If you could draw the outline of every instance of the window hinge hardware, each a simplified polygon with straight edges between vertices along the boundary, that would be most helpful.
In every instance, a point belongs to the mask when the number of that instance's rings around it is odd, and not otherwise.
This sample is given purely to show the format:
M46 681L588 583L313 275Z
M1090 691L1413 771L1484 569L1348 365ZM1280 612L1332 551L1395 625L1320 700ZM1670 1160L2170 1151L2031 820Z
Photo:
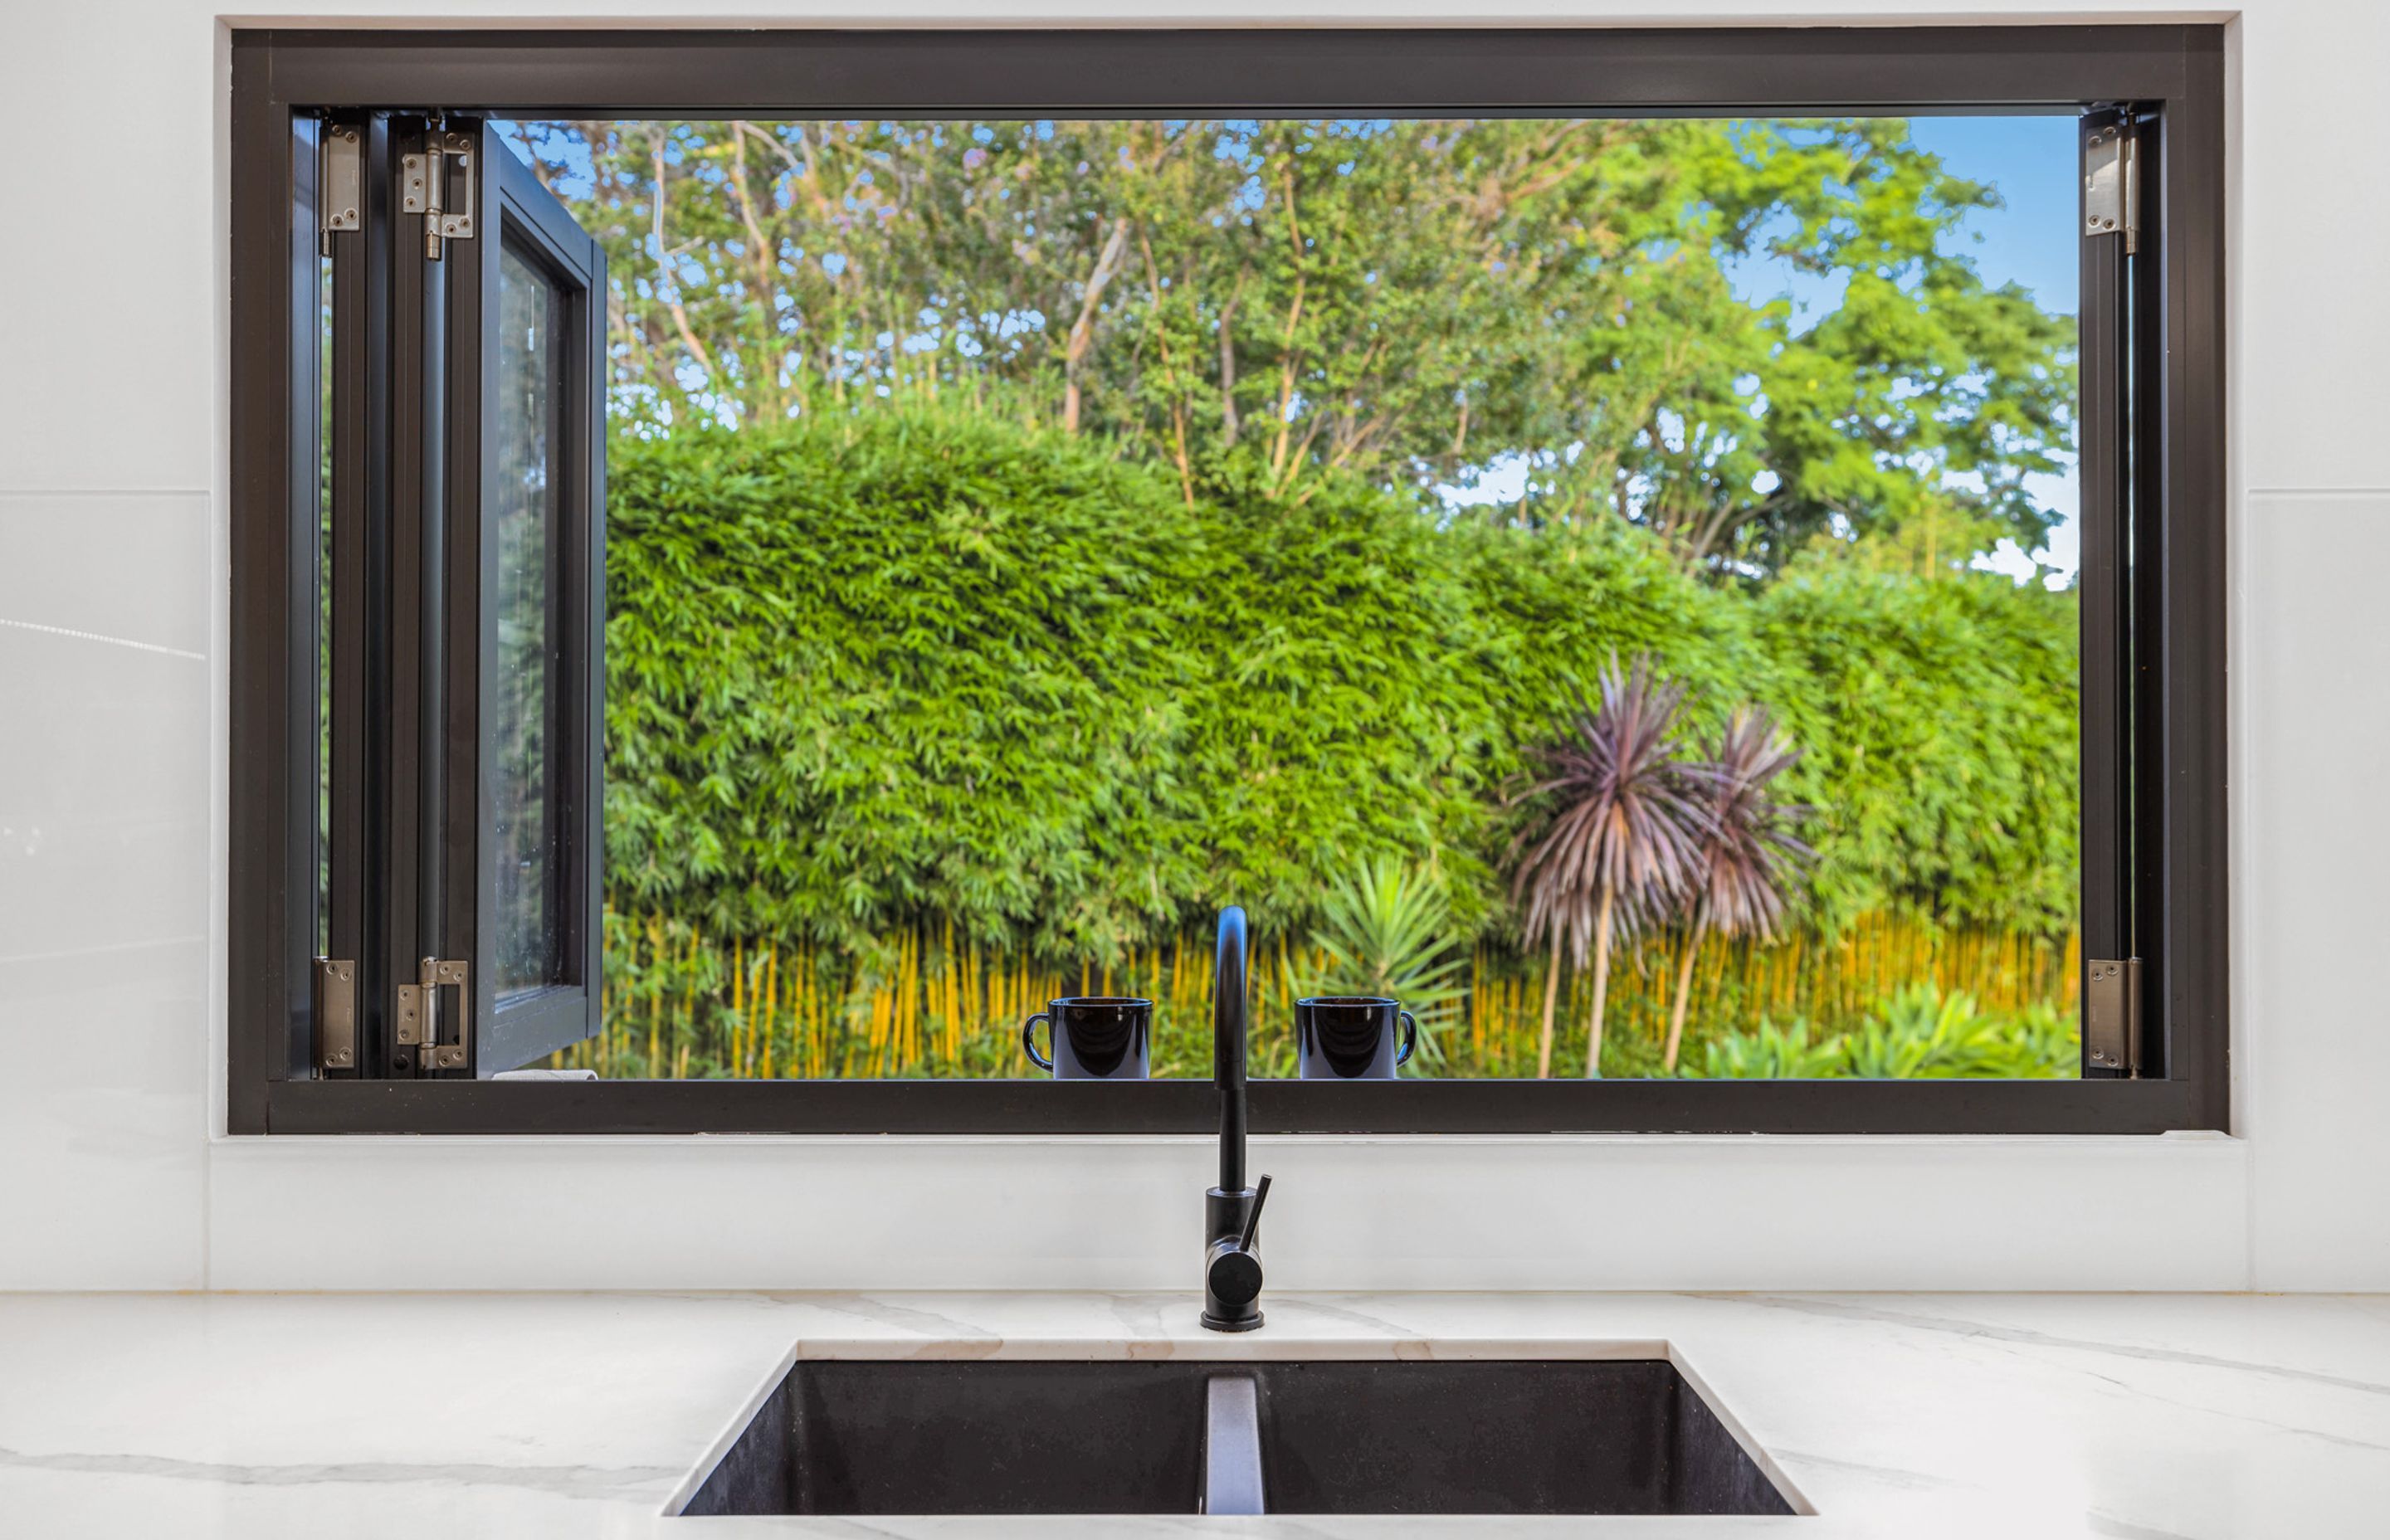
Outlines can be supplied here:
M2087 959L2084 1039L2087 1066L2095 1069L2121 1072L2134 1078L2140 1073L2140 959Z
M321 163L317 194L324 252L328 254L328 236L335 232L360 230L363 178L362 131L356 124L326 122L321 127L320 148Z
M355 963L350 959L315 958L313 982L316 1061L319 1071L331 1072L355 1070Z
M2121 119L2090 127L2085 141L2084 157L2085 191L2084 207L2086 237L2121 236L2127 256L2138 250L2139 197L2138 135L2131 122Z
M424 216L425 255L429 261L442 261L445 240L473 237L473 212L477 205L478 170L473 135L434 128L426 132L419 149L404 153L401 160L402 212Z
M415 1050L415 1067L418 1072L466 1069L469 1059L471 1010L469 965L464 961L426 957L419 960L418 982L398 986L397 1046ZM440 1030L439 989L452 985L459 992L456 1033L452 1041L442 1041Z

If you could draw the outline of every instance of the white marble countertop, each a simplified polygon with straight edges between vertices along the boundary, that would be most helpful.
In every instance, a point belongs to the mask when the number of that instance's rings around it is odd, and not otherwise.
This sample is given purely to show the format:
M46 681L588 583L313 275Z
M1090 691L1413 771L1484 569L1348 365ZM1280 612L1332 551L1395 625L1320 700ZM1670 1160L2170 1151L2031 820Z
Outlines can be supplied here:
M29 1537L620 1536L1047 1536L1237 1534L1345 1537L1575 1534L1692 1540L1778 1534L1824 1540L2098 1536L2113 1540L2311 1540L2390 1534L2390 1299L2340 1297L1479 1294L1273 1295L1267 1328L1245 1339L1201 1333L1188 1295L880 1294L0 1296L0 1534ZM1673 1355L1815 1513L1780 1519L666 1519L663 1508L791 1356L1511 1356Z

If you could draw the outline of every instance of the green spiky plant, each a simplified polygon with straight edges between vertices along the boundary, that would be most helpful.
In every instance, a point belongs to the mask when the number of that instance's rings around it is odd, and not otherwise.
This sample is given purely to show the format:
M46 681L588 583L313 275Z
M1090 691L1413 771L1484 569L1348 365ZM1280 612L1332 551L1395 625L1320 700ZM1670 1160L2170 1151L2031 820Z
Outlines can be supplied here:
M1974 997L1962 992L1944 995L1928 982L1901 989L1886 997L1868 1020L1847 1037L1844 1074L1862 1079L1987 1078L2003 1073L1992 1061L1998 1023L1979 1014Z
M2077 1014L2043 1002L2023 1006L2008 1017L1992 1052L1999 1078L2034 1079L2077 1079L2081 1074L2081 1045Z
M1808 809L1777 801L1770 784L1797 761L1801 752L1780 740L1772 715L1763 708L1747 707L1735 712L1693 782L1709 815L1699 836L1695 877L1686 899L1686 939L1678 968L1662 1066L1664 1073L1674 1073L1680 1051L1695 956L1706 933L1773 941L1786 909L1786 888L1815 853L1791 828Z
M1929 982L1904 986L1879 999L1857 1029L1813 1043L1811 1024L1797 1018L1781 1029L1764 1020L1751 1032L1730 1032L1704 1046L1703 1064L1680 1072L1695 1078L1788 1079L1792 1078L1921 1079L2067 1079L2078 1074L2079 1038L2074 1014L2035 1004L2009 1013L1985 1013L1967 992L1945 993Z
M1398 999L1416 1017L1420 1031L1419 1053L1433 1064L1443 1061L1442 1033L1451 1022L1464 995L1466 958L1456 941L1446 887L1434 871L1385 856L1327 884L1312 942L1324 955L1323 964L1304 981L1306 994L1356 995Z
M1699 1079L1814 1079L1844 1074L1846 1040L1839 1035L1813 1043L1811 1022L1797 1017L1780 1028L1765 1019L1753 1033L1731 1033L1706 1045Z
M1567 944L1574 966L1592 969L1593 988L1587 1025L1587 1076L1599 1078L1610 957L1618 930L1673 907L1692 887L1710 815L1675 730L1684 687L1657 679L1650 658L1640 655L1623 675L1614 658L1600 675L1598 709L1578 699L1566 738L1535 751L1545 774L1522 798L1553 798L1551 817L1516 866L1512 887L1528 946L1549 948L1538 1055L1538 1078L1549 1076L1561 953Z
M1962 991L1945 994L1929 982L1900 988L1882 1000L1869 1020L1847 1037L1845 1073L1857 1078L2071 1078L2079 1072L2079 1045L2072 1018L2042 1005L2007 1015L1982 1012L1974 996Z

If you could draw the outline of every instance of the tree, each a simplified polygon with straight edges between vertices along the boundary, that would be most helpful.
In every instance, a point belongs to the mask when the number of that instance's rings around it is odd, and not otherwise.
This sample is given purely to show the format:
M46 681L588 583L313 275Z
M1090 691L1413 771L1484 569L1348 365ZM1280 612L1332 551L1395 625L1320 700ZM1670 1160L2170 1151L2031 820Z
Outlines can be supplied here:
M1562 940L1570 943L1574 965L1584 969L1590 942L1594 990L1587 1028L1587 1076L1599 1077L1611 946L1622 914L1629 924L1663 910L1690 891L1711 817L1680 756L1674 725L1684 697L1681 686L1658 682L1648 658L1640 656L1623 677L1614 661L1601 673L1598 711L1579 700L1566 738L1539 751L1547 775L1524 795L1558 799L1548 825L1516 866L1513 902L1523 901L1523 926L1529 947L1547 943L1549 954L1538 1064L1538 1078L1548 1076Z
M1695 956L1705 933L1772 939L1786 909L1786 885L1814 853L1791 832L1789 825L1805 810L1779 802L1770 784L1801 756L1778 739L1773 718L1765 709L1748 706L1733 714L1694 780L1706 814L1695 848L1693 879L1686 896L1686 941L1677 977L1662 1072L1673 1074L1678 1059Z
M518 148L608 249L617 410L656 431L694 420L747 423L950 400L1025 423L1058 424L1172 469L1189 504L1205 483L1295 504L1341 473L1389 488L1468 483L1498 465L1524 468L1531 495L1491 517L1564 523L1615 518L1658 532L1690 567L1771 574L1806 545L1908 532L1928 556L1960 562L2004 534L2036 549L2051 517L2026 494L2025 478L2062 467L2072 433L2073 327L2013 289L1992 289L1940 237L1993 190L1952 177L1894 121L1672 120L591 122L518 125ZM1805 330L1783 302L1738 297L1732 264L1762 252L1844 287L1841 306Z

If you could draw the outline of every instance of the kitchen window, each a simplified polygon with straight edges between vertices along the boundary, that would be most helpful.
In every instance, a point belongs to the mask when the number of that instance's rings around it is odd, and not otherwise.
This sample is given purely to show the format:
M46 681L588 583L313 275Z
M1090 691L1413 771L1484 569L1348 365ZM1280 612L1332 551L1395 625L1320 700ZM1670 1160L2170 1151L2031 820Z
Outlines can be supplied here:
M2157 1132L2225 1125L2220 33L2163 27L1440 32L235 33L231 1118L235 1132L1192 1132L1207 1128L1208 909L1255 912L1253 1126L1291 1132ZM1395 994L1422 1007L1419 1055L1396 1081L1293 1080L1291 1006L1306 994ZM1153 1078L1072 1087L1031 1078L1019 1033L1049 997L1152 998ZM1624 745L1649 763L1641 841L1588 879L1563 815Z

